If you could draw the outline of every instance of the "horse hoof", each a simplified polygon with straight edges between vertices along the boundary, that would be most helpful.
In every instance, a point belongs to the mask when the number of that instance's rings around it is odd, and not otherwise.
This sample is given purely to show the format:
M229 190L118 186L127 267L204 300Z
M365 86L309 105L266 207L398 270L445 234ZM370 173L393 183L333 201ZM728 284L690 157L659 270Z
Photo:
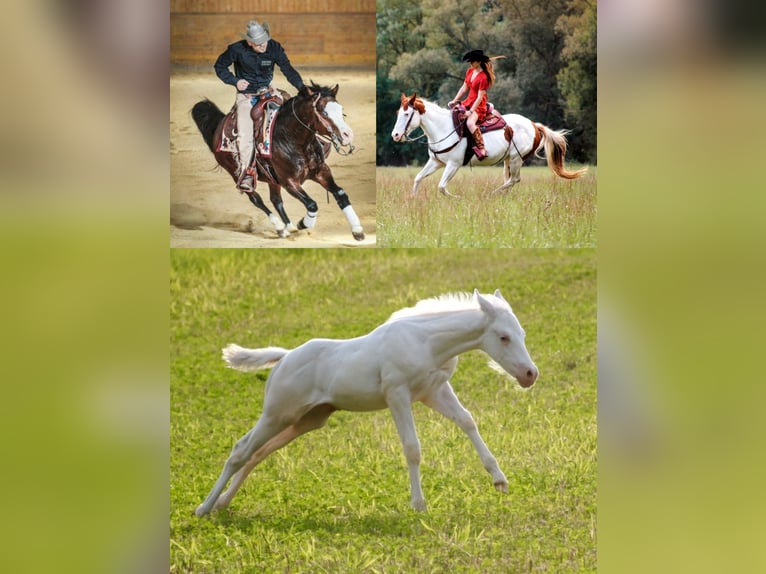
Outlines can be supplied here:
M283 229L277 231L280 238L286 238L290 236L290 232L287 228L283 228Z
M355 232L352 231L352 234L355 240L359 241L363 241L365 239L365 235L363 231Z

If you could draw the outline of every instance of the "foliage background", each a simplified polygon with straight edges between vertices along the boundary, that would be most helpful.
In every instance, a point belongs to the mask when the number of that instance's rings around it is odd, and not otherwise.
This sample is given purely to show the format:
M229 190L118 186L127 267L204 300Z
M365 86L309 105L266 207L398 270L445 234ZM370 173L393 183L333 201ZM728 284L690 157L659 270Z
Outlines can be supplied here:
M377 4L377 165L404 165L426 162L425 146L394 144L390 135L402 91L409 95L415 93L444 105L453 98L463 81L467 64L461 61L462 55L471 49L483 49L489 56L504 55L505 59L495 60L496 83L489 91L490 100L504 113L518 113L556 129L571 129L568 157L576 162L596 164L597 61L596 52L596 0L551 0L544 2L529 0L425 0L418 4L405 0L379 0Z

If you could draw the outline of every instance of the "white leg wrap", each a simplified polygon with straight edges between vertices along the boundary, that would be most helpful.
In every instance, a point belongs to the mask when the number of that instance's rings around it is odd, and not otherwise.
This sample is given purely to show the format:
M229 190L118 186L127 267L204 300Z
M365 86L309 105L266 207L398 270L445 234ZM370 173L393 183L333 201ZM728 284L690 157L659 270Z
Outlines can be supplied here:
M303 219L304 224L307 229L313 228L316 222L317 212L311 213L313 212L307 212Z
M279 217L272 213L268 217L270 221L274 227L277 231L282 231L285 227L285 225Z
M352 206L348 205L342 210L348 221L350 225L353 232L362 232L362 227L360 221Z

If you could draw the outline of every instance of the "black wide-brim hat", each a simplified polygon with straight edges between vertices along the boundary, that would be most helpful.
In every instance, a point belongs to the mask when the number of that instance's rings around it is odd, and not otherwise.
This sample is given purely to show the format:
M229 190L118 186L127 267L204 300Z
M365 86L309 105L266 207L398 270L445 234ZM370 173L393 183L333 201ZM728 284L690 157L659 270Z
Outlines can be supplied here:
M462 60L468 62L475 62L473 61L484 62L489 61L490 58L484 54L483 50L471 50L463 56Z

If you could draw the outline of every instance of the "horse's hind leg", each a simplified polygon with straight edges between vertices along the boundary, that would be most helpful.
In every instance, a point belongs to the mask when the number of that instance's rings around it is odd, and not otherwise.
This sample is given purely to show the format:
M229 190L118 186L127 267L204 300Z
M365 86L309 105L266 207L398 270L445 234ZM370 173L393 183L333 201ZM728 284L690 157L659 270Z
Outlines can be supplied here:
M492 192L494 194L504 191L509 191L514 185L520 181L520 172L523 162L521 158L517 155L515 155L509 158L506 158L504 166L504 178L505 180L503 184Z
M303 434L320 428L324 426L332 413L336 410L332 405L322 404L312 409L298 421L275 436L254 453L245 465L235 474L229 487L218 499L214 506L215 509L224 508L228 506L231 500L239 489L246 478L253 469L269 455Z
M283 227L284 231L280 231L280 236L285 237L289 235L289 232L297 231L297 227L291 222L285 210L281 192L281 186L273 183L269 183L270 197L270 201L275 208L284 225Z
M284 237L288 234L285 233L285 224L271 212L265 204L260 196L257 192L254 191L245 193L253 205L254 205L265 213L275 228L280 237Z
M445 416L459 426L472 442L486 470L491 474L494 485L499 491L507 493L508 489L508 482L506 477L499 467L496 459L487 446L480 435L476 424L470 412L464 408L455 394L449 382L445 383L429 396L422 400L423 403Z
M213 508L221 493L230 479L241 469L262 446L289 426L290 422L283 422L279 419L262 416L253 428L236 443L218 479L206 499L197 508L195 512L198 517L209 513Z

